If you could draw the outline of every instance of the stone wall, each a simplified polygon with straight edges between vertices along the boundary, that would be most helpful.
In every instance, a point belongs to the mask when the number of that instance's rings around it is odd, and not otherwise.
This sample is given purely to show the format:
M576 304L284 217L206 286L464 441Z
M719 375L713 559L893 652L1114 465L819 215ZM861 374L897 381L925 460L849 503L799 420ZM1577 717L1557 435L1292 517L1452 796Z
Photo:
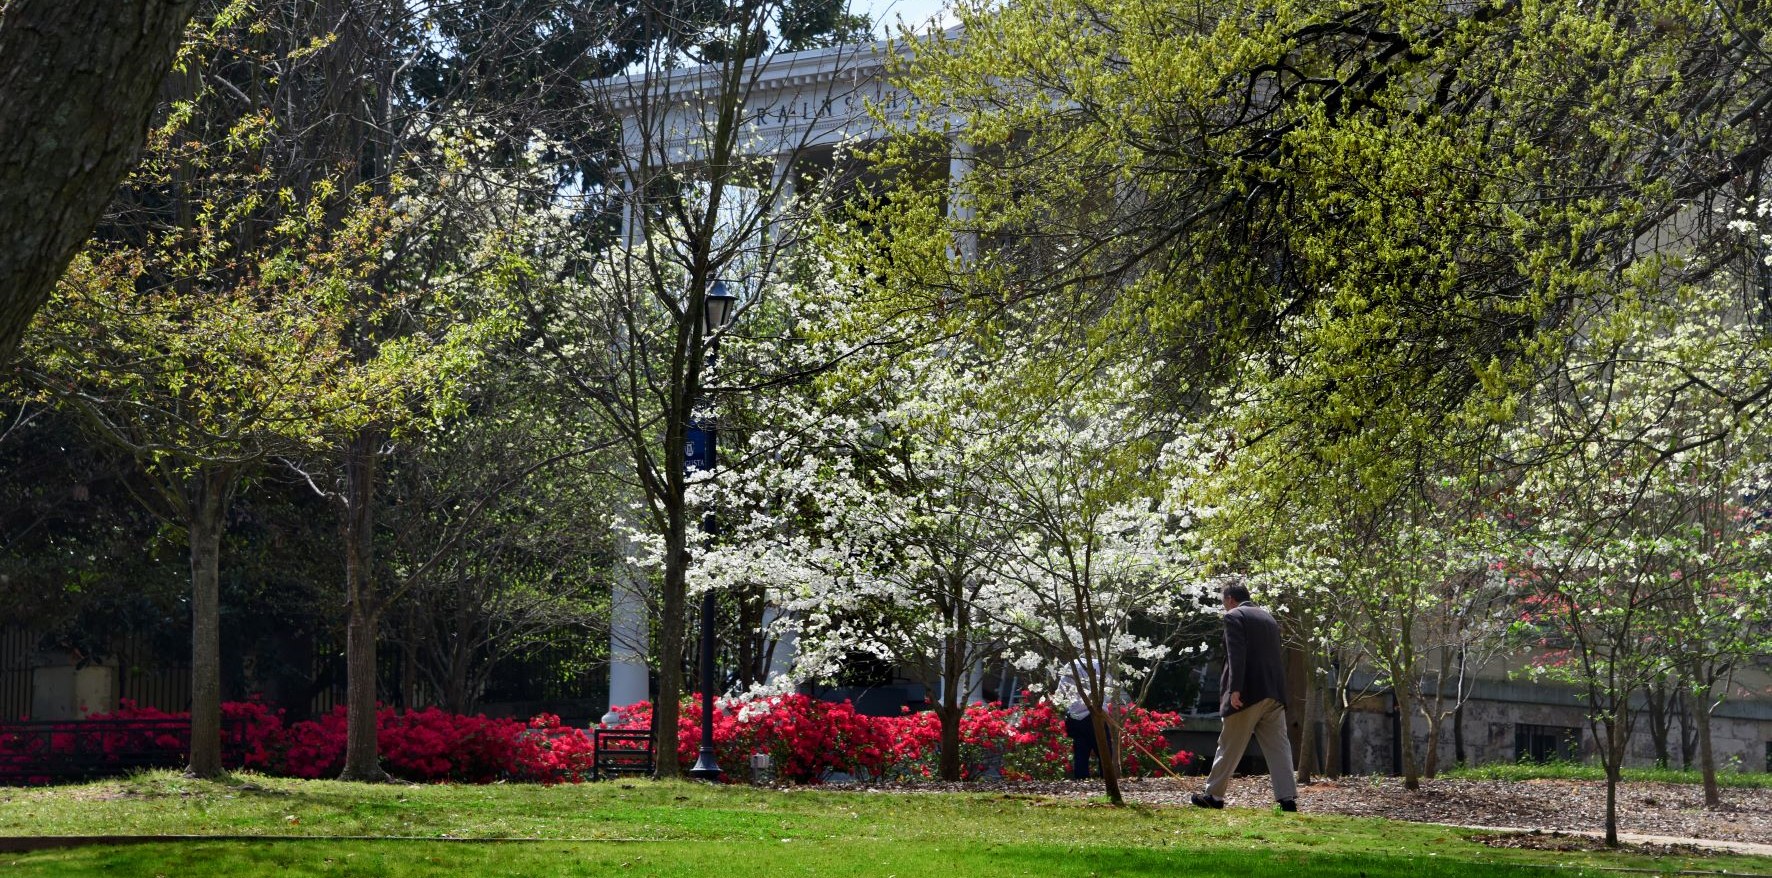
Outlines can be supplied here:
M1547 689L1531 700L1473 698L1465 704L1463 722L1465 754L1470 765L1518 760L1520 726L1539 726L1546 735L1555 729L1576 729L1580 759L1598 764L1598 750L1583 707L1569 694ZM1724 703L1712 717L1712 747L1720 770L1767 771L1768 742L1772 742L1772 705L1762 701ZM1393 767L1393 724L1387 699L1370 699L1349 715L1348 746L1349 768L1355 773L1391 774ZM1627 765L1646 766L1654 764L1655 752L1646 714L1635 722ZM1439 730L1439 768L1449 768L1456 762L1454 723L1449 717ZM1428 731L1426 721L1417 714L1411 730L1421 756L1425 758ZM1677 767L1679 760L1678 721L1671 732L1670 749Z

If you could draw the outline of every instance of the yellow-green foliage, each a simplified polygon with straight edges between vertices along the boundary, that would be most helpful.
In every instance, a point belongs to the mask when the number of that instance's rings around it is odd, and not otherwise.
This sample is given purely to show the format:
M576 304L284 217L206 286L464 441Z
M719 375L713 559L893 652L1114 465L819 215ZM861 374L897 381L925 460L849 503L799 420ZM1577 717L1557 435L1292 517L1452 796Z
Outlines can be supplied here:
M922 110L887 160L910 169L936 136L961 131L977 150L977 167L954 195L973 209L964 226L986 241L980 259L959 271L934 259L960 224L938 214L945 178L907 174L869 220L895 256L892 272L912 280L882 294L898 308L928 307L929 289L986 337L1008 327L1063 341L1051 369L1073 369L1077 357L1150 361L1153 393L1175 407L1213 410L1247 449L1229 480L1247 500L1271 507L1307 498L1315 482L1385 500L1452 444L1512 417L1537 364L1560 353L1573 304L1659 284L1672 255L1643 254L1638 238L1725 183L1725 170L1759 162L1750 105L1761 65L1736 37L1747 24L1709 4L1676 0L1607 5L1502 0L1472 4L1282 0L1181 4L1152 0L1045 0L1027 3L962 2L963 40L912 42L899 74ZM1758 22L1764 11L1733 10Z
M162 471L190 465L247 463L280 449L313 451L367 426L396 433L429 422L459 405L459 385L480 366L485 349L510 328L502 307L483 304L518 279L500 258L496 234L459 259L491 263L470 290L435 279L448 273L432 265L413 272L398 257L432 233L427 206L441 196L404 178L362 182L348 164L319 168L298 163L290 143L300 136L274 106L251 104L237 86L230 91L195 79L192 94L171 103L93 241L76 258L29 334L21 365L35 393L81 412L105 435ZM241 64L211 78L273 77L274 60L259 41L263 14L235 2L192 31L185 54L251 53L260 66Z

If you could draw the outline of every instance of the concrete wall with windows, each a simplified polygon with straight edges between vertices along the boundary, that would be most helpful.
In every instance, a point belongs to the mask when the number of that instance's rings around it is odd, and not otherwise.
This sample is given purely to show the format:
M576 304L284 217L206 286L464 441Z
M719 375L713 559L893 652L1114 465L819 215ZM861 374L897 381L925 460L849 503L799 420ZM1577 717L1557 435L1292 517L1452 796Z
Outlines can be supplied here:
M1466 761L1474 765L1513 761L1538 755L1567 756L1570 749L1531 747L1566 732L1575 739L1573 754L1582 763L1599 764L1599 752L1583 705L1571 689L1516 683L1486 685L1463 706L1462 725ZM1759 699L1724 702L1713 712L1711 726L1713 749L1719 770L1767 771L1768 748L1772 748L1772 703ZM1348 716L1347 747L1350 771L1361 774L1389 774L1395 772L1395 722L1388 697L1380 695L1363 700ZM1656 751L1646 711L1640 703L1626 764L1643 768L1656 764ZM1449 717L1439 729L1438 768L1451 768L1457 760L1455 721ZM1681 752L1682 720L1676 716L1670 729L1669 746L1672 768L1684 767ZM1429 730L1427 721L1417 713L1410 731L1424 759Z

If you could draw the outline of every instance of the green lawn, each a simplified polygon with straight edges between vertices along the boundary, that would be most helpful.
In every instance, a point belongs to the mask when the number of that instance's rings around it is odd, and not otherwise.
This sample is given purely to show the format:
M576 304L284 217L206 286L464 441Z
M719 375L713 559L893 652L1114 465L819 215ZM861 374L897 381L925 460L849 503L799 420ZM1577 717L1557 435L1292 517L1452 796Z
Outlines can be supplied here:
M1548 778L1605 781L1604 769L1600 766L1572 763L1527 763L1497 763L1474 767L1448 769L1440 773L1441 777L1456 779L1505 780L1514 781ZM1644 768L1625 768L1622 778L1628 782L1656 782L1686 784L1702 784L1701 772L1694 770ZM1719 771L1717 778L1720 787L1772 789L1772 773Z
M929 876L1252 875L1470 876L1528 874L1601 874L1617 869L1671 872L1692 868L1772 875L1772 858L1655 858L1624 854L1553 854L1493 849L1469 841L1457 830L1385 821L1235 808L1222 811L1110 807L1021 796L791 792L644 782L571 786L371 786L242 776L234 784L193 782L165 773L52 790L0 790L0 835L263 835L270 840L154 843L0 854L0 873L7 876L335 874L340 875L714 875L723 876L830 875ZM451 842L439 838L536 838L502 843ZM341 840L337 836L402 836L412 840Z

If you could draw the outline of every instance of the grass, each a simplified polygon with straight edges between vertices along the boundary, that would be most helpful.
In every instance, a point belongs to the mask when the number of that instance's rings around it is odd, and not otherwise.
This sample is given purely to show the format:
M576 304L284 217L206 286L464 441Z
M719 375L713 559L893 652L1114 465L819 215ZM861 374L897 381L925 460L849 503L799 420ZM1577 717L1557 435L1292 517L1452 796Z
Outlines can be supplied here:
M1550 853L1488 848L1455 829L1380 820L1233 808L1225 810L1127 808L1004 794L889 794L800 790L786 792L639 781L577 786L375 786L241 776L226 782L195 782L164 772L123 780L49 789L0 791L0 835L255 835L258 841L188 841L89 847L0 855L0 872L7 876L336 874L402 876L459 874L559 876L621 874L669 876L890 875L900 878L957 878L961 876L1236 875L1498 876L1524 874L1598 874L1617 869L1672 873L1686 869L1772 875L1772 857L1654 857L1625 853ZM537 839L483 844L442 839ZM403 837L408 840L347 840L339 836Z
M1441 778L1516 781L1539 779L1606 780L1602 766L1567 762L1527 763L1501 763L1450 769L1440 773ZM1627 782L1653 782L1683 784L1701 784L1702 778L1700 771L1656 768L1625 768L1622 779ZM1749 773L1720 770L1716 778L1720 787L1772 789L1772 773Z

